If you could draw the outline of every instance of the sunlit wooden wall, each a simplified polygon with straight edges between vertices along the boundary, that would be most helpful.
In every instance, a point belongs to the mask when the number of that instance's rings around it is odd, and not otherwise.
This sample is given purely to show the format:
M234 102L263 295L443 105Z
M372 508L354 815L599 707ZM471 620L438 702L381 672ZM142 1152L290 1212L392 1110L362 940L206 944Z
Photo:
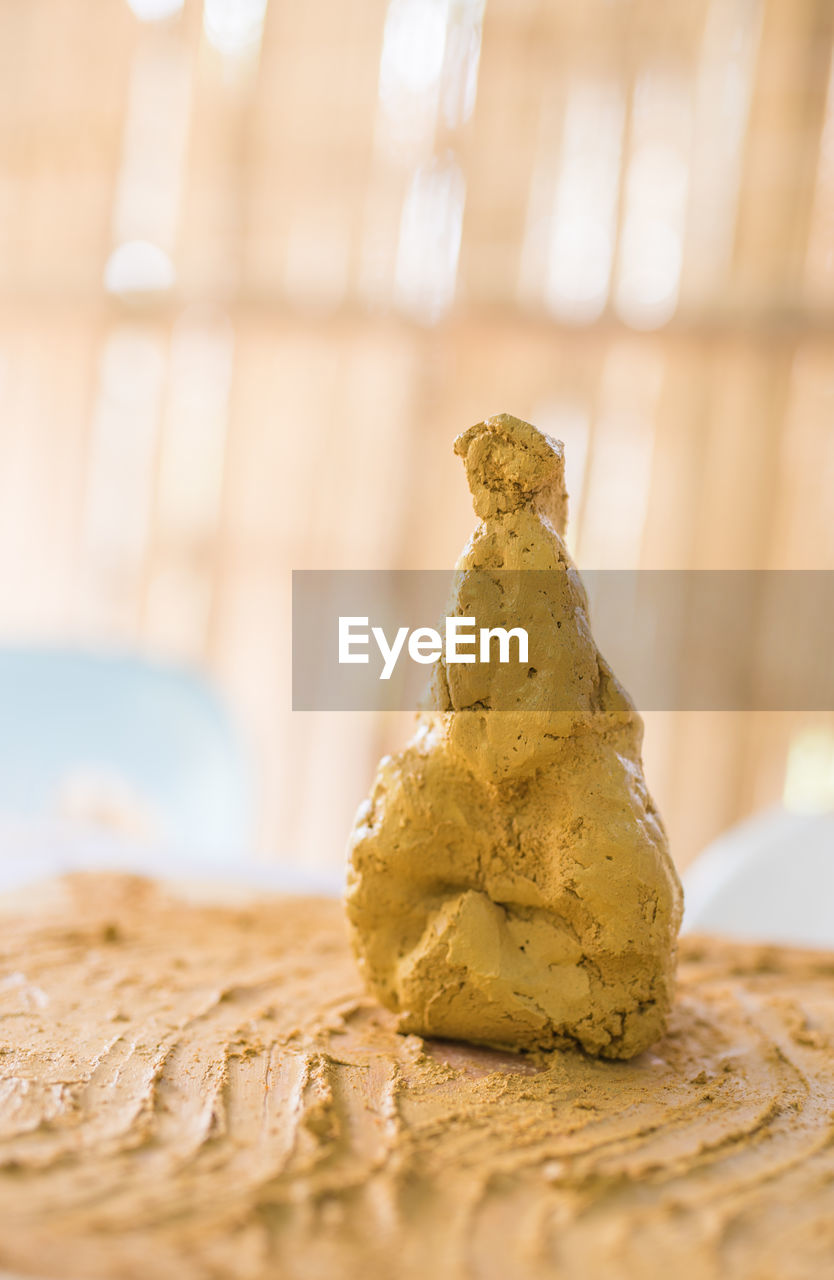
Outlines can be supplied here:
M834 91L832 85L834 5L818 0L374 0L196 4L152 21L153 0L0 0L0 638L128 645L206 665L232 702L249 740L260 782L264 854L322 869L339 867L346 828L381 748L397 745L403 718L290 713L289 571L305 567L448 567L472 527L471 505L451 441L459 430L489 413L510 409L566 440L572 504L571 543L581 568L834 568ZM646 765L682 865L720 829L789 792L810 803L834 802L834 729L826 716L668 713L647 716ZM803 750L820 785L801 792Z

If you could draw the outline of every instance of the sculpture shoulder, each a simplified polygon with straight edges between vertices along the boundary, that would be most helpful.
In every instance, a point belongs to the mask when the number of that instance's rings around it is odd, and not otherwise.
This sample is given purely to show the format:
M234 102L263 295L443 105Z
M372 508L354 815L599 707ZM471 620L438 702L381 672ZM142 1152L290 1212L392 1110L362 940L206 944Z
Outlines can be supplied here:
M562 539L545 515L532 507L525 506L505 515L482 521L463 550L456 567L460 569L547 570L573 569L573 565Z

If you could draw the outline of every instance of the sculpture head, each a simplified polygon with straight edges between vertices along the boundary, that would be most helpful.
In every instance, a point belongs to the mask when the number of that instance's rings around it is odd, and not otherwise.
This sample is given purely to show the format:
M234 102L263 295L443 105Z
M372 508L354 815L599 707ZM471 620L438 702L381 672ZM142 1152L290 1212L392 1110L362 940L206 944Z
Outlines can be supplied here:
M499 516L525 505L534 506L548 516L561 536L564 532L567 513L567 498L564 481L564 448L562 443L543 434L530 424L509 414L499 414L469 428L455 440L455 451L464 461L477 515L483 519Z

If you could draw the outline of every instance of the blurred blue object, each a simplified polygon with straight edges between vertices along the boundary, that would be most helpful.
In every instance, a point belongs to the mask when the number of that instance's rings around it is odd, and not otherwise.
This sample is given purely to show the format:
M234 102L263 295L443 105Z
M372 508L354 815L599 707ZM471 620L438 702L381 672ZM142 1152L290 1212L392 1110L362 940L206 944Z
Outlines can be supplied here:
M117 827L120 803L128 815L148 820L141 834L169 847L224 862L250 847L252 839L252 788L247 760L223 702L202 677L190 670L129 655L53 649L0 649L0 814L17 818L73 817L73 791L82 793L81 808L115 810Z

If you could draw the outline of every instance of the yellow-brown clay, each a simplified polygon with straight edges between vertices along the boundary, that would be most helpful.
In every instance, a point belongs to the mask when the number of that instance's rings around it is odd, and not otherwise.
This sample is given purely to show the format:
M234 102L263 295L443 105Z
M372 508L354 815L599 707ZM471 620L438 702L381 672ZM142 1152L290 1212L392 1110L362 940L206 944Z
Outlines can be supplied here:
M429 703L414 738L398 756L382 759L370 798L359 810L350 843L347 909L360 968L371 991L398 1016L401 1030L515 1049L551 1048L576 1043L591 1054L629 1059L661 1035L671 1000L682 896L660 819L647 791L640 756L643 722L592 641L585 591L563 541L567 511L562 446L518 419L502 414L470 429L456 440L481 522L457 563L452 614L475 617L479 626L524 626L532 637L551 636L534 667L512 664L435 665Z
M206 1280L509 1280L662 1280L823 1280L834 1256L834 954L683 940L679 986L666 1034L652 1050L626 1063L602 1062L573 1049L529 1056L397 1034L394 1017L365 993L346 940L341 904L333 900L267 898L240 907L190 905L134 878L90 874L0 899L0 1268L8 1280Z

